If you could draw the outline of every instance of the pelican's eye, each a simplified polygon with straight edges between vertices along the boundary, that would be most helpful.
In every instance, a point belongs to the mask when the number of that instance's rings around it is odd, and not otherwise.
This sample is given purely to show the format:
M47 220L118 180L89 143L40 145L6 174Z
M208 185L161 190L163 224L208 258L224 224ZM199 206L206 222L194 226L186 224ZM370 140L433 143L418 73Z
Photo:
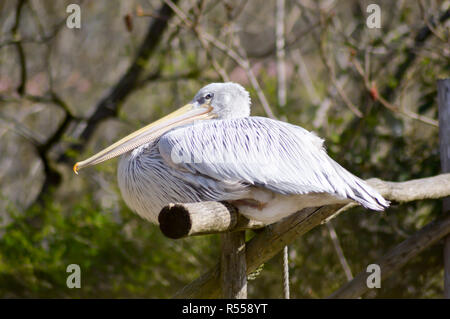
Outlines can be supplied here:
M206 101L210 101L214 96L214 94L212 93L207 93L204 97L204 98Z

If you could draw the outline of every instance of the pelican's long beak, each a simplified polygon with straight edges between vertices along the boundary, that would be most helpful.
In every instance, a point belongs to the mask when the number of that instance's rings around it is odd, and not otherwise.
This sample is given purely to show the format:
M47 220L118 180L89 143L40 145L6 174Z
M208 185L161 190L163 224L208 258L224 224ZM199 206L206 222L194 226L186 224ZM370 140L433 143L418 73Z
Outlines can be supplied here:
M192 122L195 120L206 119L214 117L212 112L212 107L208 104L204 104L199 106L195 104L188 104L168 115L136 131L89 158L74 165L73 170L77 174L80 169L90 166L95 165L123 154L151 141L170 129L180 125Z

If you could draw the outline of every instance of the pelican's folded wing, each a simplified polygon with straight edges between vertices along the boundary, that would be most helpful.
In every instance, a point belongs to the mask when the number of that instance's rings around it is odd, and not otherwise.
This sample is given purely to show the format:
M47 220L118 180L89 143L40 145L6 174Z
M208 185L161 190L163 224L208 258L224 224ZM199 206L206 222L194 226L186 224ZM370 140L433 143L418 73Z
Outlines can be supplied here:
M201 175L217 180L223 180L248 184L263 187L282 194L303 194L313 192L326 192L354 199L366 206L373 209L381 209L379 202L385 200L369 187L360 179L343 168L328 156L323 147L323 140L312 133L300 127L283 122L261 117L248 117L224 120L212 120L200 122L175 129L163 135L159 142L159 149L162 157L170 165L182 171L188 171L194 174Z
M315 192L334 192L334 187L330 180L333 176L333 167L323 148L321 139L302 128L287 123L260 117L248 117L235 119L206 121L172 130L161 137L159 144L159 149L162 156L167 163L180 169L207 176L214 179L236 181L262 186L283 194Z

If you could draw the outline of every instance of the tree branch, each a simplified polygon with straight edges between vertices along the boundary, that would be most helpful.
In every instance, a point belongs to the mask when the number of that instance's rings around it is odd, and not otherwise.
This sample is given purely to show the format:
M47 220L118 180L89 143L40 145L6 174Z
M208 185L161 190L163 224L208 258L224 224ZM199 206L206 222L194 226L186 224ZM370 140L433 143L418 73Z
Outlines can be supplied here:
M418 179L402 182L389 182L374 178L367 180L367 183L378 191L384 197L389 200L399 202L409 202L418 200L443 198L450 195L450 173L442 174L432 177Z
M425 25L418 31L414 39L414 43L411 48L406 52L408 52L405 58L401 64L397 68L395 73L393 77L399 81L403 78L409 68L414 62L416 59L418 50L423 47L423 46L432 33L428 25ZM450 18L450 9L447 9L439 18L437 22L433 20L431 21L427 21L427 23L434 27L439 24L444 24L446 20ZM392 87L387 85L381 94L388 101L392 100L395 91Z
M326 224L329 231L329 234L333 244L335 250L342 267L346 276L348 281L352 280L353 279L353 275L350 267L344 254L343 250L341 246L334 226L331 221L330 221L326 223Z

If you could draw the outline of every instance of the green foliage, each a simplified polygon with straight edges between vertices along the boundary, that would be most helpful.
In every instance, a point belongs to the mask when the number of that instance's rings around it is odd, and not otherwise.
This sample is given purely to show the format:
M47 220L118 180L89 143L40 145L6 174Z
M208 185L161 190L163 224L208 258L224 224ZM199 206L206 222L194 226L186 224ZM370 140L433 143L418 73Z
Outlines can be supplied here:
M177 289L200 274L202 269L196 257L187 257L182 254L188 252L194 255L215 252L216 240L213 236L174 242L163 237L158 228L140 219L123 207L120 216L121 222L114 221L111 213L105 212L88 195L81 199L69 210L61 205L48 202L43 208L36 205L25 212L20 213L11 208L9 212L13 220L1 230L2 236L0 243L0 297L163 297L170 297ZM66 269L69 264L78 264L81 268L81 289L69 289L66 285L67 274ZM213 265L214 260L207 257L201 259L205 266ZM188 242L195 243L192 247Z

